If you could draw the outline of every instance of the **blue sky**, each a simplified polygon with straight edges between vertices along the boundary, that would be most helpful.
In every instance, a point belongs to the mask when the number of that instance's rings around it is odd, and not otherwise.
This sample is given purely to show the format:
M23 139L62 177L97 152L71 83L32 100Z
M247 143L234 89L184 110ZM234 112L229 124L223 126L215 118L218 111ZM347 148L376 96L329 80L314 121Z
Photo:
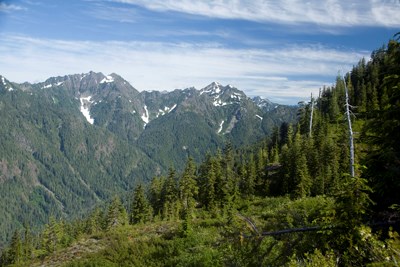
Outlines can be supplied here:
M315 93L324 85L332 85L339 70L348 71L363 57L368 59L372 51L387 43L400 28L400 0L325 0L281 0L211 0L207 1L179 0L0 0L0 74L15 82L38 82L54 76L94 71L109 74L114 72L125 78L138 90L165 90L182 89L193 86L199 89L214 81L235 86L250 96L262 96L279 103L294 104L309 97L311 92Z

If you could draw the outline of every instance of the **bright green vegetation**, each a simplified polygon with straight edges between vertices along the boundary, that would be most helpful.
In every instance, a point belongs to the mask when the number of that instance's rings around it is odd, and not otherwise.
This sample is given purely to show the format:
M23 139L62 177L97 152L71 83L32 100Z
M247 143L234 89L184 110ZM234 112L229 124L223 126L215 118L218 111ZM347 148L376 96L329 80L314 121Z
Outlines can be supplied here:
M155 176L148 185L137 184L128 201L123 202L119 197L114 197L108 205L97 207L88 217L70 222L52 219L39 236L33 236L26 224L24 233L15 232L8 247L2 253L0 265L27 266L51 265L68 266L398 266L400 257L399 219L400 189L400 42L390 40L389 45L374 52L370 62L361 61L343 80L338 76L335 86L322 89L319 97L309 103L300 104L298 124L294 125L284 123L268 138L250 147L235 149L228 143L214 154L209 153L198 166L189 156L185 166L179 166L180 172L171 167L166 176ZM355 135L355 176L350 175L349 135L344 113L345 105L344 81L349 89L352 111L358 115L352 119Z
M232 214L212 214L201 209L197 209L188 216L182 212L179 218L161 220L157 216L148 221L129 224L124 210L115 213L116 202L111 203L104 213L97 210L86 219L72 223L51 221L41 236L27 241L14 237L3 259L3 263L13 260L15 266L45 266L49 265L62 266L286 266L335 266L338 261L340 265L359 266L369 263L378 265L395 266L394 262L399 260L400 239L396 233L391 231L379 236L358 220L352 225L340 225L343 219L335 215L344 207L332 197L319 196L302 198L295 200L285 197L261 198L255 197L251 200L241 202ZM285 234L274 236L263 236L263 232L292 228L311 227L318 225L338 226L315 231Z

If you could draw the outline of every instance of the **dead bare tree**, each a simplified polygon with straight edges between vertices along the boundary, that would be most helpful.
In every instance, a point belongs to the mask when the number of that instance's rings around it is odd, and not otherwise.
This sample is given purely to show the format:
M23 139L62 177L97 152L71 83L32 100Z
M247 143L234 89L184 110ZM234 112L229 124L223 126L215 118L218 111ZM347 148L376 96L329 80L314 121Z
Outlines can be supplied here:
M349 137L350 160L350 173L351 177L354 177L355 175L354 164L354 149L353 132L352 127L350 110L349 97L348 91L346 83L344 76L342 76L345 89L345 97L346 105L345 103L346 109L346 115L348 123Z
M309 136L311 139L312 135L312 131L313 119L314 101L312 94L311 92L311 108L310 119L309 132Z

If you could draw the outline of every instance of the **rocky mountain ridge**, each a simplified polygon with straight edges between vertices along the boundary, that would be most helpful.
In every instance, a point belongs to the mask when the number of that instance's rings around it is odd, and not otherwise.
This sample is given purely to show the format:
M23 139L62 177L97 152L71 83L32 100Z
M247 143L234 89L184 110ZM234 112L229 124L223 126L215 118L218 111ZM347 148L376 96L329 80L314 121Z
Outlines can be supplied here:
M183 166L189 155L199 163L207 152L214 152L229 140L234 146L251 144L271 133L273 128L285 121L292 121L296 115L296 108L273 104L275 108L268 110L231 85L224 86L215 82L200 90L194 88L178 89L169 92L147 91L140 92L117 74L105 75L101 73L90 72L85 74L76 74L49 78L44 82L32 84L11 82L0 75L0 136L0 212L7 219L0 221L0 230L6 234L0 238L8 240L13 230L18 228L27 220L33 220L38 227L47 221L50 214L56 217L75 217L114 195L130 191L137 182L147 182L155 175L164 175L169 167Z

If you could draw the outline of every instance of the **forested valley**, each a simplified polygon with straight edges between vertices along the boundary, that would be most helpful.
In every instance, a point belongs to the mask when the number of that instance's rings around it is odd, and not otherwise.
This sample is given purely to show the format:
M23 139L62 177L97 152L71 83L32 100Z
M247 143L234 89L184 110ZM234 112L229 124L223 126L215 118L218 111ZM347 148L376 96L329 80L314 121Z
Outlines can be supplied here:
M400 217L400 45L398 38L373 52L369 61L363 59L347 74L338 76L333 86L321 88L319 96L312 96L308 103L299 103L297 124L284 123L262 141L250 146L235 148L228 142L215 153L205 155L201 164L196 164L189 155L185 166L171 166L167 176L155 176L149 184L140 184L127 196L116 195L110 203L99 206L84 218L70 221L52 217L41 233L32 233L28 221L24 231L15 231L10 243L1 253L0 266L384 266L398 266L400 259L400 239L398 234ZM354 159L350 149L350 142L354 138ZM350 112L351 123L348 122L347 107Z

